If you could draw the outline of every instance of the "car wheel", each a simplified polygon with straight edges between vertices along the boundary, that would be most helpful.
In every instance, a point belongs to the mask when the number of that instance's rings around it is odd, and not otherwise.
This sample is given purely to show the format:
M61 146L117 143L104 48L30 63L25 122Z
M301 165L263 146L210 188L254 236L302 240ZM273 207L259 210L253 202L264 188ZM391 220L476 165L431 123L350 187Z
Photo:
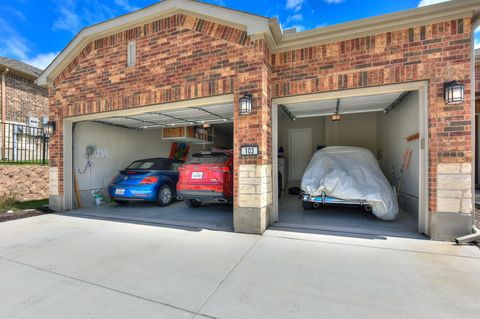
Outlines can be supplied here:
M124 200L114 200L115 203L119 205L127 205L128 203L128 201Z
M200 206L201 204L201 202L194 199L186 199L184 200L186 205L191 208L196 208Z
M157 201L158 205L164 207L170 205L173 200L174 196L172 188L168 185L163 185L160 189L158 194L158 198Z
M304 201L302 202L303 206L303 209L306 210L313 210L314 208L314 204L312 202Z

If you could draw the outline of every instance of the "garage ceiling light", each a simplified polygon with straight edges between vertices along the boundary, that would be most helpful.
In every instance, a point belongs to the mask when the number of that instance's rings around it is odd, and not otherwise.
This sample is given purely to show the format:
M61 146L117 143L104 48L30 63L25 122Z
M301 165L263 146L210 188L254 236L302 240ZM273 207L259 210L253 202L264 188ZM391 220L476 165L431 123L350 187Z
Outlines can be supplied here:
M464 84L460 83L456 81L452 81L450 82L446 82L444 85L444 93L445 103L451 105L459 104L464 102Z
M339 113L340 103L340 98L338 98L336 102L336 109L335 114L332 115L331 118L332 121L340 121L341 119L341 117Z

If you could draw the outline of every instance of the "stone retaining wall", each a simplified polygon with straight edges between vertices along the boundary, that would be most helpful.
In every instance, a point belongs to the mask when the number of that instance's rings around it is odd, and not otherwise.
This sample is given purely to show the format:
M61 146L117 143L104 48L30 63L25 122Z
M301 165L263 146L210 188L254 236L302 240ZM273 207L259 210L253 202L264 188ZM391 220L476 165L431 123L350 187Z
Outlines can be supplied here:
M48 198L49 192L49 170L48 166L25 166L23 165L19 166L9 165L1 166L0 164L0 196L10 192L16 196L18 201L24 201Z

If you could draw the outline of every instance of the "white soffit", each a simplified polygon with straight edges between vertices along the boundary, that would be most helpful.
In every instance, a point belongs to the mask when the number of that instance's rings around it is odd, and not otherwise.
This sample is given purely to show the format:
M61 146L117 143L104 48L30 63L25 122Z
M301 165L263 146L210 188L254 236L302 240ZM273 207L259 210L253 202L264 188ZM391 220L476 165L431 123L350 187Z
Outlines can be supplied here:
M383 111L395 102L402 94L402 92L398 93L393 93L370 95L365 96L341 98L340 101L339 114L345 114L371 112ZM300 103L290 104L285 105L294 117L299 118L307 117L326 116L334 114L336 110L337 103L337 99L330 99L328 100L324 100Z

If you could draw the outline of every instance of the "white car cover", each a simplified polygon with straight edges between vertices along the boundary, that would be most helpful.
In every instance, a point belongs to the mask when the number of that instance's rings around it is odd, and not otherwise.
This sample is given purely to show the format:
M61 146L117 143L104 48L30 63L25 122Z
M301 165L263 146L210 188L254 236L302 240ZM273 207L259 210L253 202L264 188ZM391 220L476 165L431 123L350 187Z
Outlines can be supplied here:
M370 151L364 148L343 146L333 146L316 151L306 169L301 182L301 189L305 192L312 196L320 196L324 191L327 196L347 200L364 200L372 206L372 211L374 215L383 220L394 220L398 213L398 204L396 195L393 188L388 181L382 172L376 159Z

